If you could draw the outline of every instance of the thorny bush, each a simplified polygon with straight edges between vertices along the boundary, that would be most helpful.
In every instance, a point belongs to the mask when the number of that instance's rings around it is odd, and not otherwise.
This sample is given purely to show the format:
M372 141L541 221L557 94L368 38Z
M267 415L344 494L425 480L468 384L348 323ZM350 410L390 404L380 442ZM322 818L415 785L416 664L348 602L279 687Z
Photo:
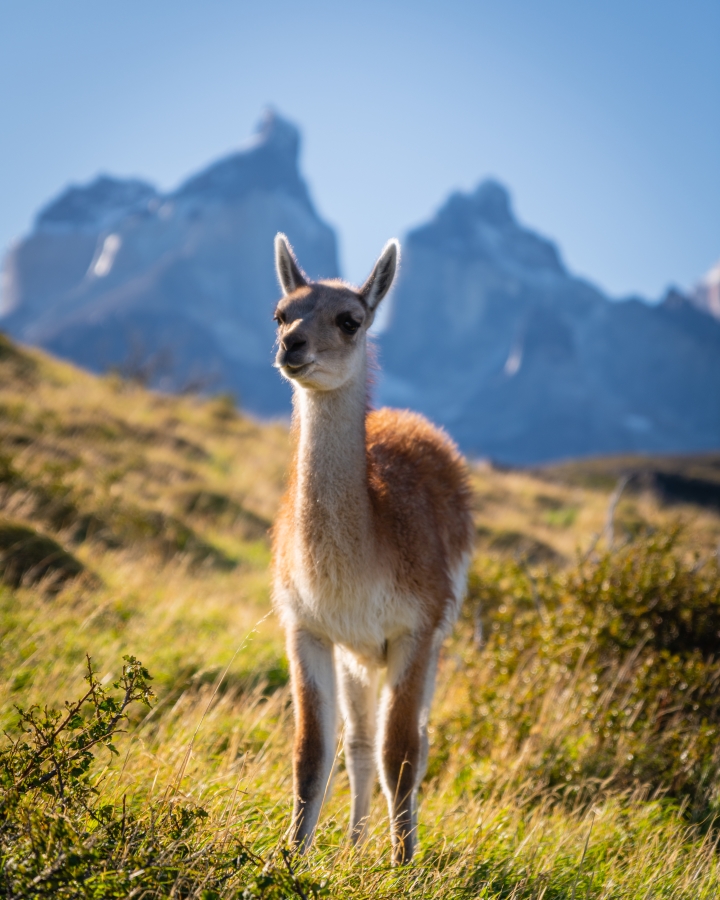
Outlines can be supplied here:
M117 755L114 740L134 703L150 706L153 697L148 670L133 656L126 656L121 678L113 684L115 695L100 684L88 656L85 693L75 702L66 702L64 710L19 707L18 736L6 735L8 742L0 751L0 896L18 900L33 897L104 900L111 898L197 897L206 900L223 897L261 898L316 897L324 891L321 885L299 880L287 855L279 854L277 859L265 860L237 841L220 840L202 827L209 814L203 808L173 801L129 804L125 795L119 803L103 796L102 779L93 778L92 767L101 748Z

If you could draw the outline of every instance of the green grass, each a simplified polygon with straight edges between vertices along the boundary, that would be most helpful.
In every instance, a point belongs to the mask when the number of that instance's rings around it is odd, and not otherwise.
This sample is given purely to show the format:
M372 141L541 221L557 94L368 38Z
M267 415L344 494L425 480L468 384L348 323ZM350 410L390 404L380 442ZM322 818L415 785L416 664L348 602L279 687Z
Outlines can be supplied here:
M158 396L115 378L99 379L0 340L0 717L5 734L0 762L0 895L11 897L229 897L472 898L713 898L720 894L717 850L720 761L720 664L715 658L720 625L719 518L710 508L667 502L649 486L624 494L617 508L613 549L600 537L616 472L593 462L584 482L573 465L571 475L473 470L478 547L463 615L442 657L431 723L430 766L421 796L419 853L409 867L392 869L384 801L375 795L368 845L359 853L345 839L350 798L340 745L334 782L312 852L300 859L288 855L285 837L290 815L292 716L282 634L269 605L269 528L280 495L289 449L285 425L261 426L234 410L226 398L207 400ZM122 707L125 655L143 660L154 692ZM92 659L94 689L58 733L53 711L88 694L88 654Z

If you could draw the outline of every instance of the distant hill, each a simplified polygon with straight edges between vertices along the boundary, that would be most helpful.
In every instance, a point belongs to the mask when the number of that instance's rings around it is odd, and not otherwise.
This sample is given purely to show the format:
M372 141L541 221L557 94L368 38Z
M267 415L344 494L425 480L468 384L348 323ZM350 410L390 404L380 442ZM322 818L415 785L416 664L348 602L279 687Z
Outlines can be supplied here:
M335 233L318 215L298 169L299 133L294 125L269 112L250 146L213 164L165 196L141 181L100 177L87 186L70 187L38 214L33 232L11 251L6 261L5 311L0 326L15 338L45 348L97 372L116 366L168 391L200 386L235 393L248 410L269 415L289 411L289 391L271 367L273 338L272 308L278 293L272 255L275 232L286 231L312 277L339 275Z
M653 306L637 298L613 302L594 286L568 272L554 244L517 223L505 187L487 180L473 194L454 193L431 221L411 232L405 240L402 276L394 297L391 321L381 340L383 375L379 396L388 404L417 408L446 426L467 452L507 463L524 464L577 456L637 452L690 452L720 447L720 322L677 292L670 292L664 302Z

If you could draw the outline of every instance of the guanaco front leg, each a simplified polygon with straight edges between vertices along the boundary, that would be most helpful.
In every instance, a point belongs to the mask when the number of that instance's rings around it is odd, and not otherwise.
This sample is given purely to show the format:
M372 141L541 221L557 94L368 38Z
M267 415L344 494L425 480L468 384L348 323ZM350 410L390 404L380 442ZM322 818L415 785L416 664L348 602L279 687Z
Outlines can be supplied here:
M407 636L390 643L388 650L388 671L382 699L380 752L382 786L388 802L394 864L408 863L413 855L417 838L416 813L416 794L427 763L427 717L433 691L439 643L430 635L422 638Z
M336 658L339 681L341 706L345 721L345 756L352 797L351 804L350 836L353 843L361 842L365 839L375 772L375 741L378 671L360 664L346 651L336 647Z
M288 654L290 662L295 720L295 733L293 763L294 787L294 803L291 840L302 852L306 851L312 842L323 800L331 778L335 752L336 724L336 691L332 644L302 629L290 629L288 636Z

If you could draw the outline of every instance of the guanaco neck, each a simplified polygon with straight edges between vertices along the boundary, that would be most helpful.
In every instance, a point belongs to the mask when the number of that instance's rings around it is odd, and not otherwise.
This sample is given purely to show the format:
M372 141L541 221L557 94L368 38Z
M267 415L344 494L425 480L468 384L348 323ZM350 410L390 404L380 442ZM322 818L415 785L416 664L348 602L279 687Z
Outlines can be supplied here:
M365 422L367 398L367 364L365 360L357 375L340 388L330 391L310 391L296 386L294 394L294 412L298 434L296 473L295 518L306 540L313 545L326 544L344 545L347 551L356 552L370 526L370 501L368 496Z

